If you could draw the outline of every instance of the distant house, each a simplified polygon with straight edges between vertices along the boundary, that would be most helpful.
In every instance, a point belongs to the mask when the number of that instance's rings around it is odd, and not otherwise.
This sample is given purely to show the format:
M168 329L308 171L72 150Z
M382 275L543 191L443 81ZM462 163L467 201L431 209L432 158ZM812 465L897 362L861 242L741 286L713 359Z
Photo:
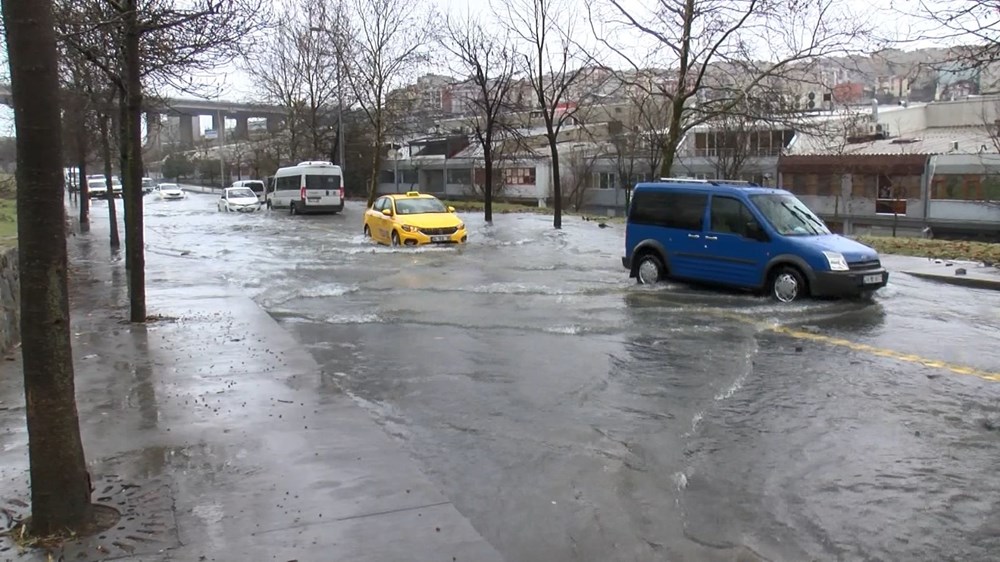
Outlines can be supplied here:
M855 125L862 130L841 140L817 137L798 139L778 160L778 174L781 185L797 194L835 228L847 233L892 228L915 231L929 226L936 232L1000 234L1000 138L995 123L1000 98L971 98L952 102L924 104L885 109Z

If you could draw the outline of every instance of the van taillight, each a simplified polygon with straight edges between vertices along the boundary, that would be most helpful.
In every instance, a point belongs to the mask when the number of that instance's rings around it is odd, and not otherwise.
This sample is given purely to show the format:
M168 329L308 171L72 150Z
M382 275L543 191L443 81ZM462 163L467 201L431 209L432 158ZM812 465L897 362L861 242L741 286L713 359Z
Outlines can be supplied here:
M338 191L339 191L339 196L341 200L343 200L345 196L345 192L343 187L340 187Z
M300 186L300 198L301 200L305 200L307 198L306 193L306 187L302 186L301 188Z

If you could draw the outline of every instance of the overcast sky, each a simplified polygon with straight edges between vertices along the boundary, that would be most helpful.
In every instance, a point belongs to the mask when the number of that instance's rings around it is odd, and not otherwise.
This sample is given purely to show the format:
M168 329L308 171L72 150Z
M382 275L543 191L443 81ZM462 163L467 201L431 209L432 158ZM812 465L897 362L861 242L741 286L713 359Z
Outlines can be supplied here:
M911 18L905 18L891 11L890 3L883 0L844 0L843 7L868 20L881 22L880 31L887 36L903 36L921 24ZM197 81L213 85L213 90L222 89L221 98L236 101L245 101L254 99L252 80L237 68L231 67L221 68L213 74L197 77ZM493 10L487 0L429 0L443 16L463 17L469 13L485 19L491 18ZM565 4L565 10L560 10L562 17L577 17L574 36L576 40L588 43L589 49L598 45L592 37L586 0L554 0ZM632 57L649 51L649 39L633 31L629 33L609 33L619 45L623 45ZM618 0L622 4L627 6L633 14L641 14L653 3L649 0ZM13 134L12 114L8 107L0 112L0 134ZM604 48L604 61L612 66L625 66ZM898 6L915 6L917 0L893 0ZM969 0L925 0L931 2L945 2L953 6ZM906 49L930 45L926 41L919 44L905 44ZM520 3L531 0L493 0L499 8L504 5L497 2L509 1ZM203 128L209 127L209 118L203 118ZM767 39L753 37L760 42L767 43ZM177 95L177 92L162 92L168 95ZM595 2L606 2L606 0L591 0ZM443 72L439 68L427 69ZM714 4L720 0L708 0Z

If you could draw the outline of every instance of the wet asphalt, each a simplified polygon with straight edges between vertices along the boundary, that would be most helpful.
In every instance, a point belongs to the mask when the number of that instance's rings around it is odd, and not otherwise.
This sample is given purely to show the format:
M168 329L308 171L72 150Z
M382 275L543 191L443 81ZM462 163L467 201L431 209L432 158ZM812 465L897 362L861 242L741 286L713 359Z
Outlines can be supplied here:
M329 392L347 392L410 452L453 504L507 560L991 560L1000 552L1000 383L988 379L1000 369L1000 293L936 284L899 273L919 259L885 256L891 282L872 302L836 301L781 305L751 294L717 292L673 283L638 287L620 266L625 227L569 217L560 232L551 229L551 216L499 215L490 227L478 215L463 215L472 235L464 248L393 249L374 245L361 235L362 205L351 203L341 215L293 217L281 212L218 213L213 196L192 193L185 201L146 200L148 282L181 288L215 278L254 299L321 363ZM106 220L106 202L95 203L92 220Z

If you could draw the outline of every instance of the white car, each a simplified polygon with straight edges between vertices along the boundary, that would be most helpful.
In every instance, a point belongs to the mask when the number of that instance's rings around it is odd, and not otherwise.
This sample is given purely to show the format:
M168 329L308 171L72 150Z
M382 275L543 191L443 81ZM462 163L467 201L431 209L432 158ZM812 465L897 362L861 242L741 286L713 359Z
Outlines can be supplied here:
M253 212L260 209L261 204L256 194L250 188L244 187L231 187L223 190L217 205L219 212L230 212L234 211L245 212Z
M173 183L162 183L156 189L156 191L159 195L160 199L165 200L174 200L185 199L187 195L185 191L178 185Z
M108 190L106 180L102 178L92 178L88 177L87 182L88 195L91 199L102 198L106 197Z

